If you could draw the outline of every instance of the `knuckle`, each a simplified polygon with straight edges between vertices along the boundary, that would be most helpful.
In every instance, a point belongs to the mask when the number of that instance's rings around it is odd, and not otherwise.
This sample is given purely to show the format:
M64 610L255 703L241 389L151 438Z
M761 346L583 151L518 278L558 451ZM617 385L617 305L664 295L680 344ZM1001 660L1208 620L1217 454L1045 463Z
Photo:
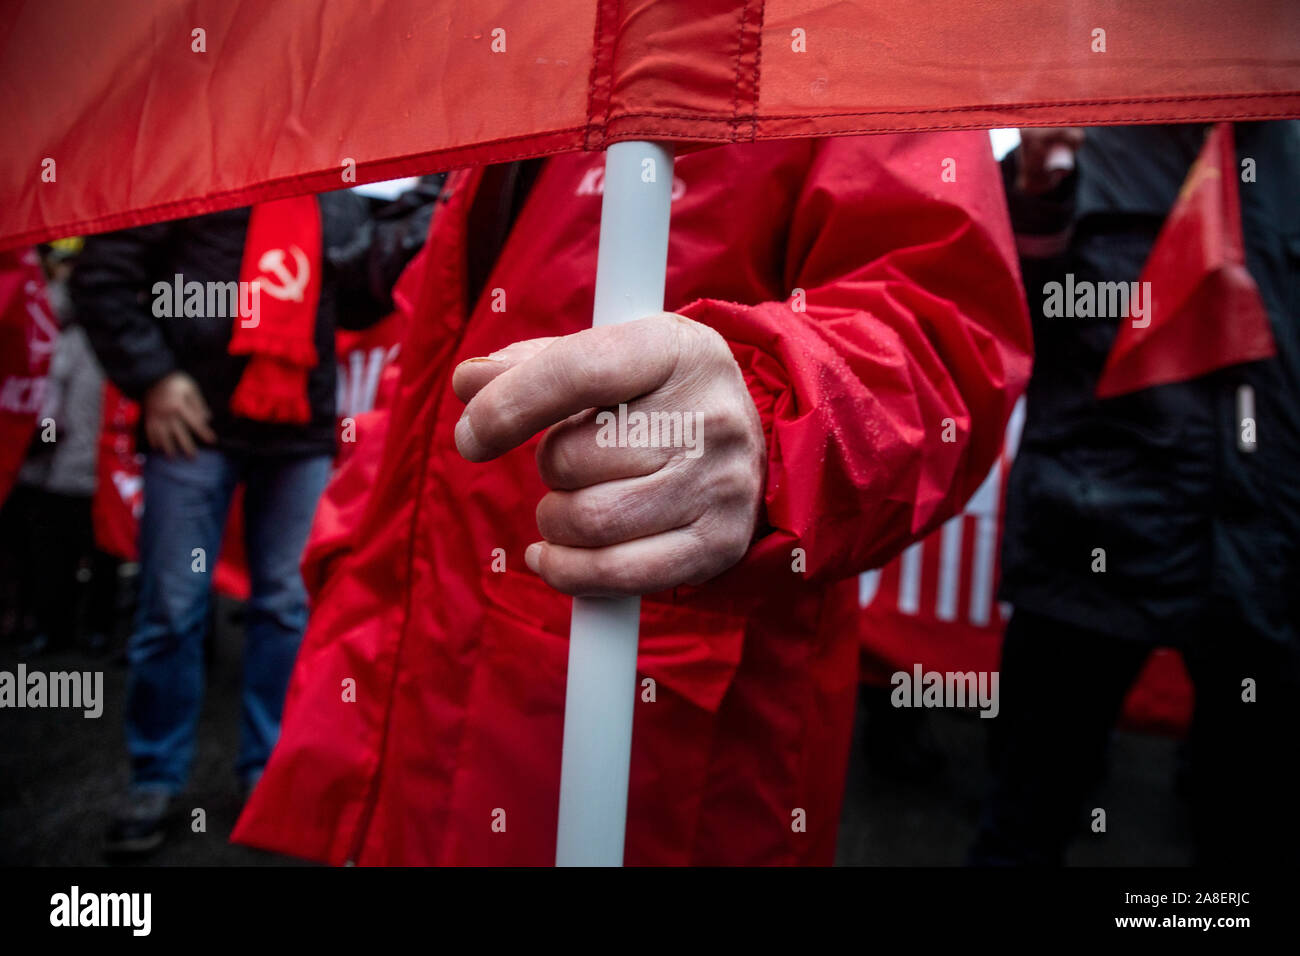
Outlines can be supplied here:
M541 369L543 378L548 389L554 392L570 394L579 393L584 386L585 376L579 372L583 363L575 360L575 354L573 346L566 346L546 351Z
M750 543L750 535L746 533L737 533L732 536L728 546L724 547L722 551L722 569L728 568L740 562L748 554Z
M623 509L603 495L588 494L576 496L573 514L573 528L583 539L594 544L611 543L627 540L628 534L628 521Z
M535 508L535 522L539 533L545 541L558 541L560 530L555 512L557 507L554 501L554 493L543 496Z
M549 493L539 503L537 511L538 530L546 540L574 547L598 547L625 540L626 533L626 520L615 503L606 500L603 496L562 491Z
M481 443L488 446L495 446L505 441L519 429L522 418L522 412L515 403L498 394L484 395L487 400L480 403L473 411L471 420L475 437Z
M678 323L679 335L679 347L682 355L689 355L697 362L711 370L731 363L732 359L730 348L721 334L711 326L689 320Z
M582 586L573 572L566 562L543 557L539 569L540 575L547 584L556 590L566 594L576 594Z
M636 593L641 582L642 571L630 558L615 550L607 550L592 556L587 587L596 587L621 593Z
M627 373L625 366L626 354L616 341L602 341L596 348L583 372L569 387L588 404L594 406L604 402L624 385Z
M706 580L738 563L747 554L753 529L751 517L734 510L708 513L691 526L696 543L694 550L698 554L697 571Z
M725 557L719 550L715 542L704 542L696 540L688 553L683 556L680 562L681 571L680 578L682 582L694 586L705 583L731 564L724 563Z
M573 457L567 441L555 433L548 433L538 446L537 461L539 475L546 486L552 489L566 489L574 487L575 471Z
M758 484L758 477L753 469L739 459L733 459L727 466L719 468L712 478L710 485L710 491L714 508L726 511L739 510L752 503L756 495Z
M554 560L542 562L542 577L555 589L568 594L575 595L590 591L600 580L598 574L591 571L588 560L570 555L562 557L556 556Z

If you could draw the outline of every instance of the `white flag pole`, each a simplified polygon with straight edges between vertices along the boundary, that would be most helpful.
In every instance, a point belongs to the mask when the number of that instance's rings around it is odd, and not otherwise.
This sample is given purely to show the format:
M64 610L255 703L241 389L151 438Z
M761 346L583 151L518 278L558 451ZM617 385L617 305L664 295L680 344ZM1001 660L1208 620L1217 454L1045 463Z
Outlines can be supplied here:
M573 602L564 725L556 857L557 866L622 866L636 681L640 598L575 598ZM600 326L633 320L662 312L673 172L671 146L633 140L607 148L592 325Z

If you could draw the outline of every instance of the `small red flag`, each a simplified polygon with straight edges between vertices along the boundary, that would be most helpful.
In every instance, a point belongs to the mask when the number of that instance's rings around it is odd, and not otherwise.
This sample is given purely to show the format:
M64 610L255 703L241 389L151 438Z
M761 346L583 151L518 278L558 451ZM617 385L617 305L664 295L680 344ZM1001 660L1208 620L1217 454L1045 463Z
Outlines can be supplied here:
M1097 397L1108 398L1163 384L1189 380L1224 367L1275 356L1276 347L1266 311L1256 285L1245 266L1232 124L1220 123L1213 127L1162 229L1140 277L1145 314L1123 322L1097 386Z

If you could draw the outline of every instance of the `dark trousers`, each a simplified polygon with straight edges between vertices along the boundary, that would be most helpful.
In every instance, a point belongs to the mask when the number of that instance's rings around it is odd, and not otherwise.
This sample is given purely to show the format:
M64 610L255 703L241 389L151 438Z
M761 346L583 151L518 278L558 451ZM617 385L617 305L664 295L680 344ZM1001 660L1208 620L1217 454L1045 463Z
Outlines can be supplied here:
M1091 832L1090 791L1104 775L1108 741L1120 708L1152 647L1017 609L1006 632L1000 675L1000 712L991 729L990 748L993 782L970 861L977 865L1060 865L1069 840ZM1197 863L1225 864L1296 861L1298 844L1293 782L1300 701L1295 652L1263 640L1228 621L1205 621L1203 628L1180 643L1195 690L1195 708L1189 743L1189 787ZM1243 679L1255 680L1255 702L1243 701Z
M44 634L53 646L70 646L75 638L79 594L78 571L89 558L93 544L90 497L59 494L20 484L14 487L4 507L3 534L10 585L6 589L6 602L14 630L23 637Z

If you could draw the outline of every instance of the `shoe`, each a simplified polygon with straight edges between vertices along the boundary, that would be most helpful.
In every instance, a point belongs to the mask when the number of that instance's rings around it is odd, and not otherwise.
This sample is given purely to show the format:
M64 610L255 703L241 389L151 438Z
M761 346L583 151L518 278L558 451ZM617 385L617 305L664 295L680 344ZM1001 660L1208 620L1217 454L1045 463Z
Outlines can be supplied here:
M136 856L153 852L164 842L165 826L172 799L167 791L155 788L133 788L127 795L107 831L104 848L105 856Z

